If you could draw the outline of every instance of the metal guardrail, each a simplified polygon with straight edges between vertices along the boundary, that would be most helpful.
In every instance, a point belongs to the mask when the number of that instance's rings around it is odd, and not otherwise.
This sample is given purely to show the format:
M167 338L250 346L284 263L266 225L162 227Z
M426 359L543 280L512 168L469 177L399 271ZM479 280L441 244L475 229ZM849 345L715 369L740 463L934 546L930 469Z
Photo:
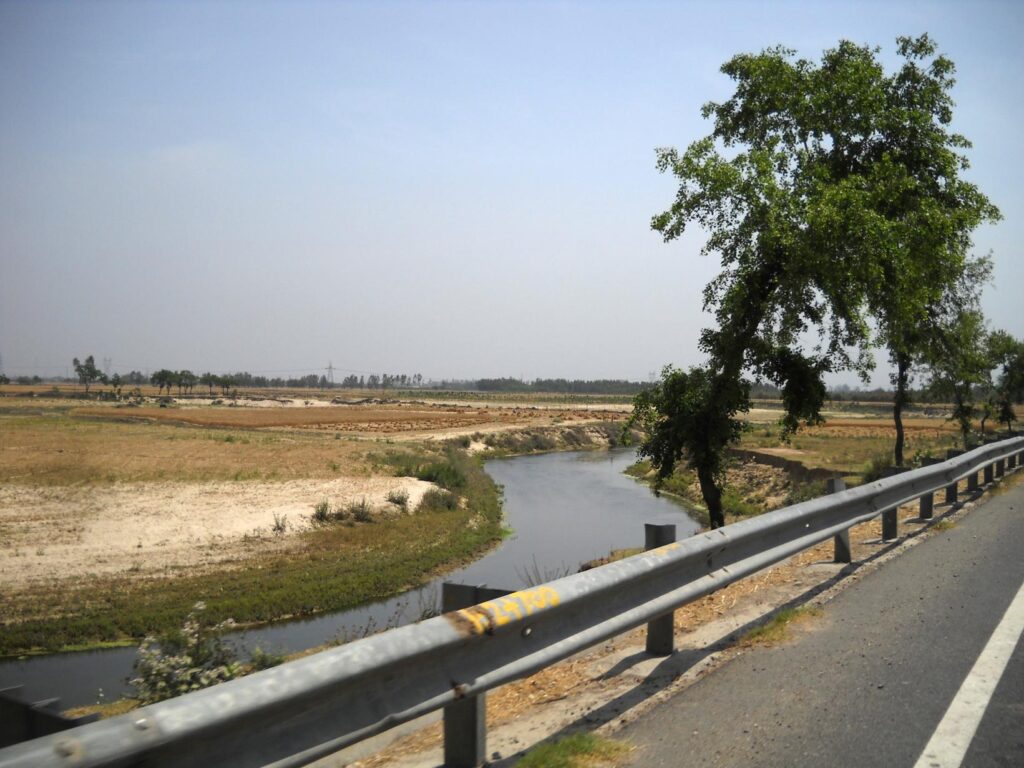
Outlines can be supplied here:
M128 714L0 750L0 768L145 765L300 766L409 720L530 674L589 647L670 613L674 609L849 529L915 499L921 499L922 516L931 516L932 494L983 470L988 480L1019 464L1024 436L984 446L949 460L792 506L659 547L636 556L357 641L230 682L136 710Z

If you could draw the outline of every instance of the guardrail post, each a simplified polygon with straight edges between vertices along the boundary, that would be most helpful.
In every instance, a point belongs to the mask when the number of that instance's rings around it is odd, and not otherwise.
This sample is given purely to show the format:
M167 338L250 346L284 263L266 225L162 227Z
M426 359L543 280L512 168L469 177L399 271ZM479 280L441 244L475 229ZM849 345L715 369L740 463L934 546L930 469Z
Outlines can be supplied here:
M984 473L984 481L986 485L991 484L994 480L994 471L995 467L994 464L986 464L983 471Z
M898 508L894 507L883 511L881 516L882 520L882 541L888 541L899 539L898 526ZM904 468L892 466L883 470L882 477L886 478L894 476L904 471Z
M955 504L957 501L957 481L945 487L945 502L948 504ZM952 449L946 451L946 460L951 459L961 455L963 451Z
M995 464L995 473L996 477L1002 477L1005 473L1005 459L998 459Z
M923 520L929 520L933 518L934 510L934 493L930 492L920 497L919 508L919 518ZM923 466L931 466L942 462L942 460L934 457L925 457L923 460Z
M1007 459L1007 469L1014 469L1017 465L1017 454L1011 454Z
M977 471L976 471L967 476L967 488L968 492L977 491L979 488L978 475Z
M444 748L444 765L449 768L475 768L486 761L486 694L480 694L462 699L444 707L443 714ZM488 600L507 595L509 591L446 582L442 584L442 612L448 612L469 607Z
M852 563L852 551L850 543L850 539L849 528L835 535L833 540L834 546L834 563ZM833 494L845 490L845 481L841 478L830 478L826 480L826 493Z
M647 626L646 651L653 655L671 655L674 650L674 612L670 612L649 622ZM645 550L650 550L672 543L676 541L676 526L672 524L645 524Z

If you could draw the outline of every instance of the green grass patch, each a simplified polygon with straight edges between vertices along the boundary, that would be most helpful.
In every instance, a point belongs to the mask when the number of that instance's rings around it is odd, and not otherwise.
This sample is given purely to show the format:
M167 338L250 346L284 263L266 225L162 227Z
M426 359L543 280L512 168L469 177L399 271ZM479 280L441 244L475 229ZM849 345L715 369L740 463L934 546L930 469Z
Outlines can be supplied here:
M803 623L821 617L823 613L822 609L815 606L805 606L798 608L780 610L767 622L747 632L741 639L739 644L746 647L753 646L765 646L777 644L788 638L793 625Z
M615 765L631 751L630 746L622 742L604 738L590 733L580 732L555 741L542 744L532 749L520 760L516 763L517 768L588 768L592 766L603 766Z
M396 476L415 477L420 480L431 482L445 489L453 491L463 489L467 483L467 476L473 460L453 445L447 445L440 454L431 454L427 456L405 452L389 452L380 458L383 465L390 468Z

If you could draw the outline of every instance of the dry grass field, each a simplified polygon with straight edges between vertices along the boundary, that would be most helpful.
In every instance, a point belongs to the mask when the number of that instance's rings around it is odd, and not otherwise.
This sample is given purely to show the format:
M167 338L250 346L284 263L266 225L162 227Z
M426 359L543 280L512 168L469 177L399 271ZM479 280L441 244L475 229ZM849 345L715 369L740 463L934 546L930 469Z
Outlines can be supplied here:
M776 430L767 425L754 427L742 439L742 446L796 460L808 467L832 470L841 475L854 475L862 472L867 463L891 461L895 437L893 422L889 420L868 417L862 418L828 418L824 425L802 429L787 444L780 441ZM940 417L913 417L904 419L906 437L905 458L911 461L917 453L937 455L956 444L959 434L952 423Z

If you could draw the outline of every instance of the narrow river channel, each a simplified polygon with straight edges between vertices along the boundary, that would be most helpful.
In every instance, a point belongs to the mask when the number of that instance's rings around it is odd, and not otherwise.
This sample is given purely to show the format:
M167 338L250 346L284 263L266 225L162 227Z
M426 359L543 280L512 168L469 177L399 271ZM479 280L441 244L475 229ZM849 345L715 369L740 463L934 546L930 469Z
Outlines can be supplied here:
M231 636L243 652L258 647L275 653L289 653L417 619L440 606L440 583L447 581L516 590L536 581L545 581L576 571L581 562L606 555L613 549L643 546L643 523L676 523L678 538L689 536L699 528L682 506L664 497L655 497L648 488L622 473L634 460L634 451L626 449L607 452L554 453L488 461L485 469L504 490L504 515L513 533L494 550L473 563L430 584L395 598L349 611L262 627ZM40 699L60 696L62 708L91 704L101 696L112 700L131 693L127 683L135 656L135 648L59 654L0 662L0 686L25 685L27 695Z

